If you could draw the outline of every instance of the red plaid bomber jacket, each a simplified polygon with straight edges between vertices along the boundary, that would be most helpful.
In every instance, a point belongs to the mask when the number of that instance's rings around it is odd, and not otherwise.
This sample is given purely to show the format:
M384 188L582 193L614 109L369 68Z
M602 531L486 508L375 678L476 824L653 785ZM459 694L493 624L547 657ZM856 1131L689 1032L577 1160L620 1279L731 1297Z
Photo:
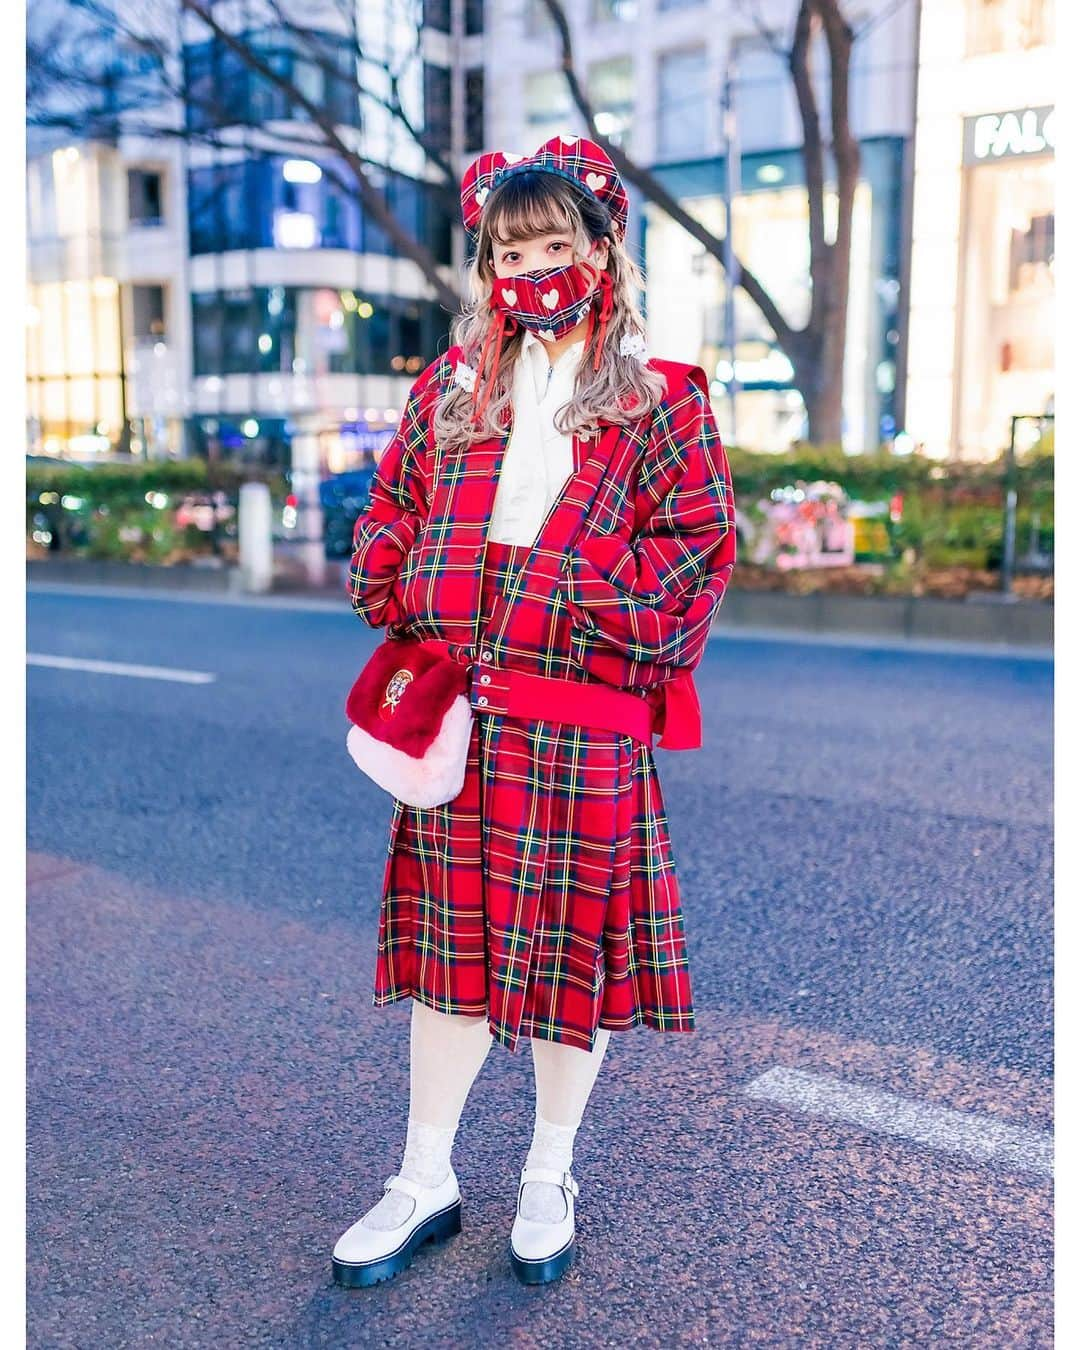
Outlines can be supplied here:
M687 728L670 724L697 703L691 682L736 561L735 504L730 472L701 367L653 359L649 364L666 375L667 393L652 413L626 424L601 424L594 438L573 437L574 470L552 505L532 545L521 591L494 637L503 663L560 678L595 680L648 695L662 708L667 697L671 748L692 748L679 743ZM473 647L480 589L480 570L501 462L511 431L451 453L436 444L432 427L435 406L452 379L460 348L452 347L423 371L413 385L402 416L373 476L368 500L355 525L347 588L354 610L366 624L404 634Z

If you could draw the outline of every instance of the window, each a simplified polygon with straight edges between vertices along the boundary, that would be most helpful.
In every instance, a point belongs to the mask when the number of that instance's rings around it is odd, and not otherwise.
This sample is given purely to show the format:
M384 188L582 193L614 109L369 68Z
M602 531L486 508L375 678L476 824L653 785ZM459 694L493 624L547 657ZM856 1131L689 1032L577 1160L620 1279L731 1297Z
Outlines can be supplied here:
M216 39L184 47L185 109L188 129L198 131L231 125L258 125L271 120L310 120L307 110L283 87L250 67L241 56ZM269 28L239 34L252 52L303 97L332 116L337 124L360 128L356 46L349 37L313 29L295 34Z
M192 255L281 246L330 248L395 256L395 252L384 232L366 217L344 171L328 159L322 164L275 157L198 168L189 172L189 235ZM452 263L451 215L435 187L394 173L385 175L385 190L391 209L412 237L426 241L441 263ZM307 166L298 176L296 164Z
M1011 230L1010 246L1009 295L1019 292L1035 292L1052 288L1052 266L1054 259L1054 216L1051 212L1032 216L1026 227Z
M971 166L966 171L966 216L961 254L962 262L956 443L962 453L986 453L1008 443L1012 414L1043 412L1055 388L1054 314L1055 302L1054 245L1055 160L1051 154Z
M255 209L256 181L260 176L262 166L253 160L195 169L189 172L189 224L190 246L193 254L211 253L272 245L270 222L266 214Z
M483 33L484 29L484 0L465 0L465 31L467 37Z
M437 302L325 288L275 286L268 288L195 294L192 299L195 374L268 373L319 375L333 373L416 376L436 355L440 339L445 336L445 316Z
M448 34L451 30L451 7L450 0L424 0L422 11L422 26Z
M145 226L159 226L164 220L163 207L162 176L161 172L139 169L129 169L127 177L128 183L128 218L130 223Z
M706 53L704 47L696 49L663 53L659 59L657 148L659 157L670 159L683 159L704 155L706 147Z
M1055 0L967 0L967 49L969 55L1016 51L1053 42Z
M598 130L622 147L628 144L631 129L634 100L633 60L629 57L621 57L594 64L589 68L588 85L590 98L596 111L595 117Z
M151 339L164 340L166 334L165 315L165 287L159 284L134 284L132 288L132 310L133 332L136 339Z
M734 40L732 51L734 78L733 95L741 145L745 151L764 150L780 145L802 143L803 134L791 78L782 56L773 44L782 44L782 34L772 37L750 36ZM819 102L819 107L827 110L828 104Z
M215 294L204 295L194 294L192 298L193 354L193 370L196 375L221 373L223 367L222 324L222 309Z
M451 73L449 68L425 62L423 68L424 96L424 116L425 126L437 150L448 152L451 147Z
M465 153L477 153L483 149L485 136L484 115L484 67L476 67L466 71L465 88Z
M573 118L572 103L565 77L560 70L537 72L526 77L525 86L525 120L531 141L527 151L522 146L518 151L530 153L551 136L568 129Z
M592 0L591 13L593 22L619 21L632 22L638 18L638 0Z

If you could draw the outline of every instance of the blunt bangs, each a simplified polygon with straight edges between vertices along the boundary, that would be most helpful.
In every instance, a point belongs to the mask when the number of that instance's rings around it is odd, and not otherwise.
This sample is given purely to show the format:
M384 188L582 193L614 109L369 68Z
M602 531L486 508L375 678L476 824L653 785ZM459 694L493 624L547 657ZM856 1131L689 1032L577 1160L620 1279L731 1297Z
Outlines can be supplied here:
M574 239L579 227L579 219L573 204L573 188L553 175L542 171L520 173L510 177L496 189L492 197L489 231L492 241L501 245L528 240L545 234L566 232Z

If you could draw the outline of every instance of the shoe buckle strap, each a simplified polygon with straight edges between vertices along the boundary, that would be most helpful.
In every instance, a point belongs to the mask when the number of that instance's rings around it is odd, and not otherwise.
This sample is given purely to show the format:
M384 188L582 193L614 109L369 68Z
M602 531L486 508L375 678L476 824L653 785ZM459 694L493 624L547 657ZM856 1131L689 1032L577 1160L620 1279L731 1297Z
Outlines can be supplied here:
M532 1167L527 1167L522 1169L519 1193L522 1186L532 1181L544 1181L559 1186L576 1198L579 1193L579 1186L569 1170L561 1171L552 1168Z
M420 1201L422 1188L418 1184L399 1174L393 1174L384 1184L383 1191L398 1190L408 1195L416 1201Z

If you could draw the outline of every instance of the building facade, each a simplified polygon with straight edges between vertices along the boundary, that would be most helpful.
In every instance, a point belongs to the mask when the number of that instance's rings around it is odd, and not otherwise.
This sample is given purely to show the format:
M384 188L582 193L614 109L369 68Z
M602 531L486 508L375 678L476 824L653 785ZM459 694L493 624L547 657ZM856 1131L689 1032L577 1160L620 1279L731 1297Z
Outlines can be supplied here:
M725 232L724 192L728 169L722 91L730 75L735 131L733 237L736 253L760 278L790 324L801 325L809 310L809 236L800 119L782 48L792 39L793 0L763 0L750 6L733 0L581 0L568 4L577 66L596 109L599 129L622 144L719 239ZM861 147L861 172L855 207L846 369L844 446L855 452L891 440L901 422L905 331L902 280L914 107L917 1L864 0L845 9L858 36L852 56L852 125ZM712 378L713 394L728 438L758 449L781 450L805 434L806 416L789 360L757 308L736 290L734 334L726 333L723 267L665 214L632 192L637 235L630 241L647 274L646 304L652 345L657 354L701 363ZM526 0L525 5L497 10L488 51L488 121L491 146L528 154L557 130L584 131L559 68L560 47L540 0ZM828 113L825 52L819 41L812 58L819 105Z
M283 26L278 8L250 0L215 5L214 14L268 69L246 63L227 39L180 12L174 0L158 0L159 29L170 50L157 95L126 109L94 138L31 131L28 191L30 299L30 448L40 453L77 456L124 451L146 455L244 458L289 469L300 497L313 500L317 477L369 463L392 434L412 380L445 343L449 318L423 274L361 206L355 180L311 115L315 108L357 155L403 230L430 249L448 283L454 284L455 219L435 166L439 156L460 154L482 135L482 85L470 80L465 55L482 30L476 5L444 5L312 3L292 9L300 22ZM446 95L462 108L462 144L456 144ZM392 69L401 112L390 110L386 82ZM408 125L427 138L423 150Z
M185 452L190 362L190 307L185 284L186 224L184 181L176 145L128 138L124 144L85 141L53 146L27 158L28 264L27 357L28 453L93 457L119 450L149 457L181 456Z
M1009 445L1017 417L1020 448L1039 434L1039 419L1054 409L1054 307L1055 63L1053 57L1054 0L938 0L922 7L912 235L907 431L932 456L991 459Z

